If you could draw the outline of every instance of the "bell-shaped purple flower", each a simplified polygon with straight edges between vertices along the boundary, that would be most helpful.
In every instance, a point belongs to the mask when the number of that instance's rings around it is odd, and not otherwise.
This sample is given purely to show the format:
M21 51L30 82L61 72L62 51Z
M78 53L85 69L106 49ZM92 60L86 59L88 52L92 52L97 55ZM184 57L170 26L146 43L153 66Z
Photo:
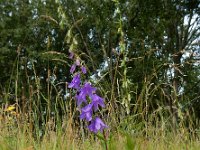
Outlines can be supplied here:
M80 87L80 82L81 82L80 78L80 74L76 74L73 78L71 82L68 86L68 88L73 88L78 90Z
M86 97L85 99L79 94L74 97L76 98L78 107L80 107L80 105L84 102L86 105L87 103Z
M75 63L77 66L81 66L79 65L81 64L79 59L76 59Z
M85 100L86 100L86 96L89 96L93 94L96 90L96 88L91 86L91 84L87 82L87 84L86 82L80 90L79 97L79 98Z
M75 54L71 51L68 53L70 53L69 58L72 59L73 59L74 55Z
M70 73L72 73L73 74L76 68L76 64L73 64L70 69Z
M87 121L91 121L92 119L92 111L93 113L92 109L92 105L90 104L87 105L81 109L81 113L82 112L80 116L81 119L86 119Z
M83 65L81 68L82 73L85 74L87 73L87 71L85 67Z
M94 94L89 97L92 99L92 103L91 104L93 105L94 111L97 111L98 109L99 104L101 107L105 107L104 101L102 97L101 97L96 94Z
M98 117L95 118L95 119L91 121L91 123L88 127L91 132L97 133L98 131L103 132L103 129L109 127L105 124L104 124L102 120Z

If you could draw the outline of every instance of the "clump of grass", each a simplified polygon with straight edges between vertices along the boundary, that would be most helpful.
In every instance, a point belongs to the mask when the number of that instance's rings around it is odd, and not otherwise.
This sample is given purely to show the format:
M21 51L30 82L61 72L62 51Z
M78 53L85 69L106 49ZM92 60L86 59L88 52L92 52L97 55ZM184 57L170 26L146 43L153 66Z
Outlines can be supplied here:
M35 149L40 150L49 149L54 150L77 149L97 149L101 150L105 149L104 143L99 139L92 135L88 137L83 140L76 136L76 132L68 127L65 131L61 128L57 128L57 132L48 130L40 140L33 137L33 135L28 128L27 124L16 126L16 124L11 121L8 127L8 122L1 122L0 127L1 125L0 138L0 149L5 150L10 150L14 149L23 150L33 150ZM145 149L149 150L164 149L170 150L178 149L176 150L187 149L198 149L200 146L199 139L196 137L191 137L189 133L186 131L177 130L176 132L172 132L168 131L165 135L161 134L157 134L151 135L152 131L157 133L160 130L152 127L149 131L148 137L144 136L143 132L139 132L131 133L123 130L119 130L115 132L110 133L108 140L108 149L113 150L120 150Z

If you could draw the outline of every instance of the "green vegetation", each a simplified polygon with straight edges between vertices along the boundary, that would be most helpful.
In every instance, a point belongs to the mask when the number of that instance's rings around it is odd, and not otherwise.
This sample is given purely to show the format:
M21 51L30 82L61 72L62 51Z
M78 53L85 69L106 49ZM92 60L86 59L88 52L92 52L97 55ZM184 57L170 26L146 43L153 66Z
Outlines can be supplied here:
M199 0L98 0L94 1L90 0L1 0L0 5L0 134L0 150L7 150L17 149L21 150L46 149L62 150L67 149L144 149L199 149L200 115L200 67L199 62L200 9ZM96 135L88 131L88 122L79 119L80 113L73 98L74 90L67 87L72 78L70 71L70 67L74 62L68 57L71 50L83 63L87 70L87 74L85 78L98 88L97 94L104 98L106 107L101 109L97 113L109 127L103 134L99 133Z

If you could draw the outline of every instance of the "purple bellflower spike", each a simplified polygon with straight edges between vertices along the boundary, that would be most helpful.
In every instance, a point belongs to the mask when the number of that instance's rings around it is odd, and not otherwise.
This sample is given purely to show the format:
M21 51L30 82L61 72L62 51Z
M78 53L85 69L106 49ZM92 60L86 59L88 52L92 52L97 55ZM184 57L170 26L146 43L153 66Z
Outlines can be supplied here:
M71 51L68 53L70 53L69 58L72 59L73 59L74 55L75 54Z
M70 73L73 74L76 68L76 64L73 64L70 69Z
M105 107L104 101L103 98L102 98L96 94L94 94L90 96L92 100L92 101L91 105L92 104L95 112L96 111L98 110L98 106L100 105L101 107Z
M83 65L81 68L82 73L85 74L87 73L87 71L85 67Z
M87 70L85 66L83 66L81 60L77 57L73 56L75 55L71 50L70 53L69 57L70 59L74 59L74 63L71 67L70 69L70 73L73 74L73 78L71 82L70 84L69 82L68 88L72 88L75 95L75 97L77 104L78 109L81 111L80 115L80 119L83 119L90 123L90 125L88 127L89 130L94 133L103 132L104 129L109 127L98 117L94 118L93 115L93 113L99 109L99 107L105 107L104 100L104 99L96 94L96 90L98 90L90 84L92 83L86 82L83 85L81 82L81 73L84 74L88 73L87 72ZM77 66L80 68L80 72L76 70ZM82 104L82 103L84 103L83 107ZM89 103L89 99L91 100ZM77 71L76 73L73 72Z
M92 111L93 113L92 108L92 104L89 104L87 105L81 109L82 112L80 116L81 119L86 119L87 121L91 121L92 119Z
M109 127L105 124L104 124L102 120L98 117L95 118L95 119L91 121L91 123L88 127L91 132L97 133L98 131L103 132L103 129Z
M79 95L78 95L76 95L75 98L76 98L78 107L80 107L80 105L84 102L86 105L87 103L86 97L84 100L79 93Z
M80 87L80 82L81 82L80 78L80 74L76 74L69 85L68 84L68 88L73 88L78 90Z

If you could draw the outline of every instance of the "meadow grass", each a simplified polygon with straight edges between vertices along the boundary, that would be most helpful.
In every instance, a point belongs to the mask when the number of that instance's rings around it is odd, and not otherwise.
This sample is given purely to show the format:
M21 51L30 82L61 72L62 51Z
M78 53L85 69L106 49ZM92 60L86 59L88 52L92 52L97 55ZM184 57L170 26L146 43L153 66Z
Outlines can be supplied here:
M19 121L19 123L14 117L8 118L4 117L1 121L0 128L0 150L66 150L70 149L91 150L101 150L105 149L105 143L100 139L91 133L86 137L84 139L80 137L80 132L77 132L77 130L72 128L72 124L69 122L65 129L59 127L54 130L47 129L43 135L38 138L34 136L30 128L30 124L26 122L23 123ZM180 128L175 131L169 131L153 127L149 127L147 133L144 134L144 131L137 131L133 132L120 129L115 131L111 131L108 135L107 140L108 150L132 150L136 149L141 150L180 150L184 149L193 150L200 148L200 143L198 135L192 136L186 128Z
M130 105L130 101L123 101L120 96L117 98L114 91L118 91L118 94L127 98L131 98L130 95L132 89L127 88L124 93L120 89L123 88L119 85L115 86L114 83L106 83L106 86L102 83L98 85L102 91L102 95L105 95L105 99L109 100L106 105L106 109L101 114L106 123L109 127L106 131L106 146L101 134L97 136L95 134L88 132L85 122L81 122L74 103L70 96L67 100L63 100L63 96L57 87L47 79L47 86L45 90L40 87L42 87L36 71L34 71L34 81L27 80L29 88L19 88L20 84L20 80L25 80L18 77L18 69L15 78L14 76L15 89L14 105L8 101L11 94L9 91L9 87L3 98L5 100L0 109L0 150L74 150L78 149L83 150L135 150L166 150L199 149L200 147L199 135L197 131L197 127L193 128L194 117L188 113L182 111L178 108L176 111L179 119L176 124L177 127L175 129L172 121L173 115L170 111L169 106L165 106L164 99L160 101L158 108L152 111L149 110L149 106L154 100L153 96L155 92L160 86L152 88L151 82L145 82L140 94L135 101L134 108ZM119 104L115 107L117 99ZM51 77L49 72L48 79ZM126 78L122 81L127 82ZM71 94L71 90L67 92ZM131 112L133 114L127 114Z

